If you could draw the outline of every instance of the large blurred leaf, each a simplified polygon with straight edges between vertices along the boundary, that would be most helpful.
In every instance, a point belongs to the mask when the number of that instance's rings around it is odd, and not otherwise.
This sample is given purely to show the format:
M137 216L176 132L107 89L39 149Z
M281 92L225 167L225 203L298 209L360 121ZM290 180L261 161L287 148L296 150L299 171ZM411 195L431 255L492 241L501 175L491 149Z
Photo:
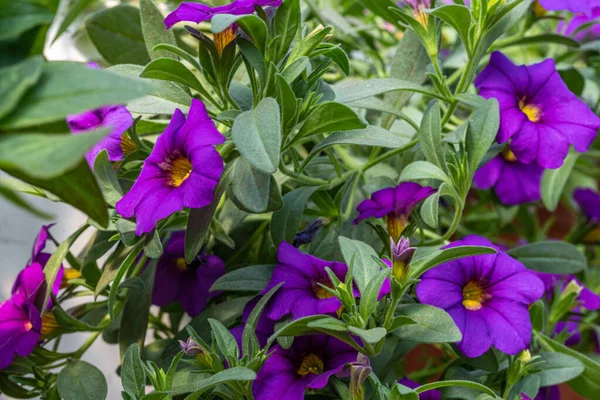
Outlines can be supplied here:
M38 80L41 74L43 65L43 59L40 55L28 59L22 62L12 66L0 69L0 75L2 78L0 81L0 120L10 112L15 109L18 103L28 90L32 88Z
M121 64L130 63L144 65L150 60L144 41L139 11L136 7L124 4L115 7L103 10L93 14L86 19L85 26L87 33L98 51L106 61L112 64Z
M18 38L22 34L39 25L49 25L52 21L54 17L54 10L47 7L50 5L40 1L24 0L20 1L6 0L0 0L0 42L13 40Z

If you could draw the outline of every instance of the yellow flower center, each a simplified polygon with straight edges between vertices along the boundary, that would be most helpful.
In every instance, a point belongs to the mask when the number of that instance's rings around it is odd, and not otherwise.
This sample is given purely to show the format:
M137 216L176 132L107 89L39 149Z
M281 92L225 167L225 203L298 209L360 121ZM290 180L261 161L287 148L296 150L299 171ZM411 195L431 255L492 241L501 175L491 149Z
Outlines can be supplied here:
M64 271L63 278L61 284L61 288L65 288L69 286L69 281L73 279L77 279L81 277L83 275L80 271L73 268L65 268Z
M192 171L192 166L190 161L185 157L179 157L172 161L171 166L171 176L170 185L174 187L179 187L190 175Z
M318 375L322 373L324 368L323 361L319 357L312 353L311 353L306 356L304 356L297 372L299 375L304 376L310 373Z
M510 150L509 146L506 146L502 151L502 157L503 157L505 161L512 162L514 162L518 161L518 160L514 153Z
M56 319L52 312L46 311L42 316L42 323L41 334L44 336L48 336L52 334L58 330L61 326Z
M128 156L130 154L137 149L137 147L135 143L128 135L124 133L121 137L120 146L124 157Z
M327 280L323 281L313 281L312 284L312 288L315 295L318 299L326 299L330 298L335 297L335 296L320 285L319 284L319 283L329 288L333 289L333 286L327 277Z
M176 259L176 267L182 271L186 271L188 269L188 265L183 257L181 257Z
M235 38L235 32L232 26L230 26L221 32L214 34L214 40L215 46L220 57L223 51L228 44L232 42Z
M25 331L30 331L33 327L32 323L29 321L25 323L24 326Z
M427 29L428 23L428 14L419 9L420 10L415 10L413 14L415 19L424 27Z
M473 311L477 311L481 309L483 303L491 297L490 295L485 293L480 283L475 281L471 281L462 289L463 300L462 305L468 310Z
M519 101L519 107L521 110L527 117L531 122L537 122L540 120L542 112L539 106L531 104L529 104L525 102L525 98L524 98Z

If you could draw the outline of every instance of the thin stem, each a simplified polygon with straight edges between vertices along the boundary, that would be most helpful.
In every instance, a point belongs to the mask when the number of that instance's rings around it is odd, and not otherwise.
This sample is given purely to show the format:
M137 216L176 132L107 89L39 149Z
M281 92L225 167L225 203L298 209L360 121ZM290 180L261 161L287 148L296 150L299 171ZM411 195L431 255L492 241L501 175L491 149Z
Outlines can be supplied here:
M419 142L418 139L414 139L403 147L389 151L389 152L385 153L370 161L366 164L362 166L361 170L364 172L373 167L381 162L401 153L412 148Z

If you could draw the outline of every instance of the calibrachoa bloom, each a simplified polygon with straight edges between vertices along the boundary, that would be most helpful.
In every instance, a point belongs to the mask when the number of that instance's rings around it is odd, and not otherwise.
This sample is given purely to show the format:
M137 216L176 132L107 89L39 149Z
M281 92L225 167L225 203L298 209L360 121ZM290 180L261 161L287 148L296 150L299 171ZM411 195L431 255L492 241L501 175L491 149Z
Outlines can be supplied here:
M419 394L419 400L441 400L441 392L438 390L429 390ZM404 376L399 382L400 384L409 388L415 389L422 385L420 385L416 382Z
M152 300L153 304L160 306L164 306L172 302L177 302L181 304L186 313L193 317L199 314L204 308L209 298L213 297L219 293L209 293L210 288L217 279L225 273L225 263L218 256L199 253L191 264L187 264L184 257L185 245L185 232L181 231L172 233L168 243L165 247L164 252L157 264Z
M528 164L534 162L545 168L557 168L561 166L568 152L571 143L578 152L587 151L595 137L600 126L600 119L580 100L569 90L556 70L554 60L548 59L540 63L529 66L517 66L500 52L493 52L489 65L482 71L475 81L475 86L479 89L480 95L486 98L496 98L499 102L501 119L497 142L502 143L510 141L510 149L521 162Z
M138 236L152 230L158 221L186 208L199 208L207 206L214 198L214 191L223 170L223 161L215 146L224 142L225 138L216 128L209 116L204 105L200 100L193 99L187 120L183 113L177 109L165 131L158 138L150 155L145 161L140 175L131 189L116 205L117 212L125 218L137 217L136 233Z
M108 157L110 161L118 161L122 159L125 152L131 152L132 148L132 142L126 135L122 141L123 134L133 125L133 119L131 114L123 105L108 105L79 114L67 116L66 120L72 133L79 134L95 129L103 127L110 127L110 133L93 146L91 150L85 154L86 159L90 165L93 165L96 157L102 150L106 149L108 153ZM97 64L93 63L87 64L93 68L99 68Z
M454 242L445 248L463 245L475 245L493 247L499 250L497 254L473 256L445 263L426 272L417 287L417 294L419 301L444 309L450 314L463 336L462 341L458 343L458 347L467 357L477 357L483 354L493 345L499 350L509 354L516 354L520 351L529 347L532 331L528 310L528 306L543 296L545 284L532 272L527 270L523 264L514 259L484 238L474 235L470 235L459 241Z
M591 222L596 223L600 221L600 194L592 189L586 188L579 188L574 191L573 196L574 199L578 204L585 217Z
M329 287L333 286L324 267L328 267L343 283L347 272L347 264L322 260L311 255L305 254L286 242L282 242L278 249L278 263L267 286L263 291L263 295L282 282L286 283L276 292L269 303L267 315L273 320L277 320L290 313L294 319L317 314L335 313L342 305L341 301L319 285L319 283ZM354 294L358 296L356 289Z
M600 0L538 0L541 6L547 10L552 11L562 11L581 12L588 15L591 15L593 7L600 7Z
M511 151L507 149L500 154L492 159L478 170L475 174L474 179L474 184L477 189L483 190L492 188L502 203L509 205L513 205L535 201L541 199L541 180L544 169L536 164L525 164L519 161Z
M41 331L42 323L39 310L37 310L33 304L27 302L21 303L9 299L0 305L0 369L8 367L12 362L16 355L23 357L29 355L34 349L41 336Z
M597 20L600 18L600 7L595 7L592 11L590 15L580 14L575 15L568 23L565 29L564 24L559 24L558 29L560 31L564 30L564 35L568 36L572 36L577 40L594 39L600 37L600 25ZM590 25L585 28L584 25Z
M536 272L536 275L543 281L545 289L545 294L548 299L552 297L557 287L560 287L562 291L567 286L569 282L574 281L582 288L581 291L577 297L577 307L573 310L578 311L583 307L588 310L600 310L600 296L586 287L573 275L564 275Z
M379 218L386 217L389 235L393 238L394 242L399 241L402 232L407 223L407 220L413 209L419 203L437 191L431 187L424 187L416 183L410 182L402 182L398 186L383 189L372 193L371 198L361 202L357 208L359 214L354 222L355 224L367 218L372 217Z
M342 372L346 364L355 361L357 357L357 351L347 344L337 339L327 335L313 335L307 336L295 337L292 346L288 349L284 349L278 345L274 346L274 351L259 371L257 377L252 386L252 391L256 400L300 400L304 398L304 394L307 388L318 389L326 386L330 376Z

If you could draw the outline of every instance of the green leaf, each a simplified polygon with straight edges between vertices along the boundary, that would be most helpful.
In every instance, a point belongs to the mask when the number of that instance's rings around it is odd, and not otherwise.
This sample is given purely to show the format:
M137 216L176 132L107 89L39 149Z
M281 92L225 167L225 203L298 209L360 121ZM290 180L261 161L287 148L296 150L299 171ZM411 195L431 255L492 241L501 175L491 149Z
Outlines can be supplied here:
M162 256L163 252L163 248L160 236L159 235L158 230L154 229L152 232L145 235L144 246L144 252L147 257L153 259L158 259Z
M576 378L569 381L569 386L579 394L586 398L595 398L600 391L600 363L577 351L567 347L544 335L544 334L534 331L534 334L544 349L548 351L551 351L568 355L582 362L585 368L584 372Z
M394 335L403 340L421 343L455 343L462 340L462 336L460 331L448 313L441 309L433 306L422 304L402 304L396 309L396 316L402 320L410 319L413 323L403 324L393 331Z
M162 57L173 57L170 53L163 51L155 51L154 46L164 43L176 46L177 44L173 31L165 29L164 20L164 16L152 0L140 0L140 10L141 26L145 45L151 59L156 59Z
M460 203L462 200L452 185L448 184L447 182L443 182L438 189L438 191L424 200L421 209L421 216L426 224L434 228L438 228L439 202L441 197L451 197L456 203Z
M264 54L265 44L267 40L267 27L264 21L255 15L243 15L221 14L217 14L212 17L211 22L211 29L212 33L218 33L228 28L234 23L240 27L252 40L255 46Z
M419 141L422 150L427 160L428 161L444 170L446 169L446 164L444 147L441 138L442 131L441 122L441 113L439 103L433 101L426 110L422 120L419 132Z
M266 80L266 75L267 73L265 61L261 53L253 43L244 39L240 37L236 39L236 42L243 55L253 69L258 73L259 79L262 85Z
M186 262L191 263L200 251L205 241L206 235L215 212L225 191L230 184L233 176L234 167L236 163L232 162L226 166L215 189L214 195L213 199L209 205L205 207L190 210L186 226L185 243L185 256Z
M144 41L139 10L135 7L128 5L122 4L115 7L102 10L93 14L86 19L85 24L86 31L97 50L108 63L113 64L136 64L143 65L147 64L150 60L146 46Z
M299 77L310 65L310 59L305 56L299 58L284 68L284 69L281 73L281 75L287 83L291 85L297 77Z
M123 192L112 165L108 158L108 154L106 150L102 150L97 156L94 163L94 172L98 182L101 191L106 202L110 205L114 207L117 202L122 198Z
M541 358L536 360L536 362L542 362L537 369L541 370L532 374L540 378L540 386L543 387L558 385L568 381L580 375L584 372L585 368L581 361L569 355L560 353L540 353Z
M271 176L255 168L244 158L240 158L236 164L233 176L232 189L232 193L240 204L249 211L255 213L261 213L266 211L268 205L271 182Z
M359 308L360 314L364 321L367 321L368 319L375 310L378 304L378 297L382 286L385 279L389 274L390 270L387 268L381 270L374 278L369 281L365 289L364 293L361 294L360 304Z
M213 291L240 291L261 292L266 286L270 279L274 269L274 265L254 265L234 270L217 279L210 290Z
M281 242L293 243L294 238L299 228L300 223L302 219L304 209L310 197L319 187L314 186L305 186L291 191L283 196L283 208L272 215L270 226L271 230L271 236L274 244L277 248Z
M282 4L278 8L274 20L274 37L279 36L278 47L276 53L276 60L280 59L287 53L292 42L296 36L298 31L301 27L301 19L300 0L284 0Z
M54 44L59 37L65 32L82 12L90 5L97 0L75 0L74 2L70 2L68 10L61 23L51 43Z
M295 94L288 83L286 81L280 74L276 74L276 78L278 86L279 95L278 99L282 113L282 118L283 126L285 127L290 125L294 119L296 115L297 105L297 100Z
M298 133L294 138L291 143L295 143L302 139L313 135L334 132L346 131L365 128L366 126L351 108L340 103L334 102L323 102L313 109L304 122Z
M208 94L198 79L190 70L177 60L163 57L155 59L148 64L140 75L140 77L169 81L182 84L192 88L204 95Z
M492 254L498 253L493 247L478 246L458 246L440 250L436 250L425 256L417 259L419 252L411 262L410 277L417 278L430 269L436 266L446 262L466 257L479 255Z
M115 318L115 303L119 285L121 281L129 269L134 263L142 248L143 241L139 241L131 250L118 269L109 292L108 303L108 308L109 314L112 320L116 319Z
M78 360L69 363L58 375L57 382L58 392L63 400L97 400L106 398L108 389L106 379L101 371L96 367L84 361Z
M231 357L237 360L239 353L239 349L235 337L231 333L222 323L217 320L210 318L208 321L212 329L212 332L217 346L221 353L225 357Z
M467 6L455 4L453 5L445 5L430 11L430 13L434 15L450 25L457 31L468 53L470 53L470 47L469 32L472 22L471 11Z
M145 392L146 376L140 356L140 351L137 344L132 344L126 351L121 369L121 378L124 391L133 397L136 398L143 396Z
M0 130L20 128L58 121L71 114L75 114L90 110L106 104L119 104L144 95L150 91L151 87L148 83L138 79L132 79L107 72L91 68L79 63L65 62L47 62L43 68L42 74L37 84L24 96L16 109L5 118L0 121ZM64 83L67 78L70 84Z
M510 255L523 263L528 268L536 271L557 274L572 274L583 270L587 264L584 254L573 245L569 243L561 241L543 241L530 244L509 250Z
M419 394L427 391L443 387L448 387L457 386L469 388L478 390L489 395L494 399L498 398L497 397L494 391L486 386L476 382L463 380L448 380L446 381L441 381L425 384L413 390Z
M32 214L45 219L50 219L54 217L50 214L48 214L43 211L36 208L23 199L17 192L13 191L11 185L6 185L4 180L0 178L0 196L15 206L27 211Z
M542 200L547 209L552 212L556 210L565 186L570 175L580 154L572 149L564 161L563 165L557 169L546 169L543 174L541 184Z
M387 333L386 329L381 327L373 328L368 330L364 330L353 326L350 326L348 329L350 332L358 336L365 341L373 344L378 342L385 337Z
M0 8L0 42L6 42L18 39L18 37L38 26L48 26L52 23L56 9L51 9L52 5L49 1L46 5L44 2L22 1L17 3L6 0L1 3ZM44 27L39 31L44 31Z
M353 277L361 294L365 292L368 283L379 273L380 269L378 265L373 259L374 256L377 260L379 258L377 252L367 244L363 242L346 238L340 235L339 240L340 248L345 261L349 266L354 260L353 267Z
M277 171L279 165L281 141L281 127L279 106L276 100L272 98L264 98L255 109L244 112L237 117L232 128L232 138L238 150L247 161L259 170L267 174L271 174Z
M17 64L0 69L0 76L2 76L2 80L0 80L0 120L6 116L17 107L18 103L28 90L34 87L41 75L44 63L44 58L40 56L36 56L27 59Z
M500 122L500 118L498 101L493 98L485 101L473 114L468 126L466 138L466 147L470 170L473 174L478 168L480 163L484 158L490 147L495 140L498 132Z
M508 47L528 45L536 44L540 43L546 45L551 43L563 45L570 47L577 48L581 46L579 42L567 36L561 34L549 33L542 33L544 34L535 35L531 36L521 37L512 41L505 43L498 47L503 49Z
M217 373L206 379L199 381L193 394L186 397L185 400L195 400L199 398L202 393L220 384L235 381L253 381L256 377L256 373L250 369L242 367L235 367Z
M451 184L453 184L449 176L445 172L435 165L429 162L423 161L415 161L404 168L401 173L400 178L400 182L422 180L430 179L439 180Z
M343 103L347 103L386 93L396 91L406 91L420 93L433 98L444 100L444 97L418 84L412 82L399 79L389 78L374 78L365 80L352 85L345 85L336 89L336 101Z

